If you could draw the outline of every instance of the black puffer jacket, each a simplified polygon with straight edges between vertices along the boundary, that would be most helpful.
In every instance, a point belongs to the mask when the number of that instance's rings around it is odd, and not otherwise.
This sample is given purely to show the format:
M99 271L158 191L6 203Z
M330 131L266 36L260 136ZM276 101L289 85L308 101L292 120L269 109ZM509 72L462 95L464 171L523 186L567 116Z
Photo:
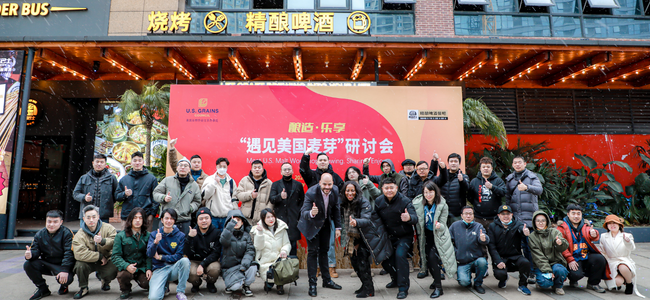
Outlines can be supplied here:
M300 164L300 168L299 171L304 181L308 188L318 184L323 173L330 173L333 177L333 182L341 191L344 183L340 176L333 171L331 164L329 165L327 170L324 171L319 169L318 168L314 170L310 169L310 156L303 154Z
M521 174L511 173L505 180L507 189L506 198L506 204L512 206L513 213L516 217L528 225L528 227L532 228L533 213L538 210L538 196L542 194L543 188L539 179L536 174L526 168ZM529 189L525 191L520 191L517 187L519 183L520 179Z
M73 192L73 199L81 203L80 208L79 219L83 219L83 210L85 206L93 204L92 205L99 207L100 211L100 218L105 219L113 217L114 207L114 202L118 197L117 193L118 183L117 179L108 169L104 169L99 174L99 176L95 176L94 170L90 170L89 172L81 176ZM92 197L91 202L86 202L85 197L89 192Z
M370 216L370 221L367 226L362 226L361 228L362 237L371 251L372 257L375 263L378 264L389 258L393 253L393 248L388 235L387 230L377 212L373 210Z
M476 217L489 220L493 219L497 215L498 209L501 205L506 192L506 187L504 181L497 176L496 172L493 171L489 178L487 180L493 185L491 190L485 187L486 179L480 174L470 182L470 186L468 194L468 201L474 206Z
M222 247L220 241L221 231L210 224L205 234L201 234L201 229L197 228L197 235L193 237L186 235L186 239L184 251L186 256L191 260L200 262L200 264L205 269L212 263L219 260L222 252Z
M251 226L240 210L231 210L228 214L226 221L226 225L221 234L220 241L223 250L221 261L221 266L223 270L239 266L244 269L248 269L254 261L255 253L254 245L250 233ZM234 228L237 222L235 221L230 222L234 216L241 218L244 224L240 229L236 230Z
M391 201L388 201L385 195L378 197L375 202L375 210L377 214L386 228L388 235L391 239L397 239L405 237L413 237L414 233L413 226L418 223L418 218L412 203L412 201L398 191ZM401 215L405 210L406 209L410 216L410 220L404 223L401 219Z
M457 173L451 173L448 169L442 170L441 168L441 176L445 171L447 174L447 181L440 187L441 195L446 199L449 209L449 214L455 217L461 216L461 208L466 205L466 200L467 192L469 189L470 178L465 174L462 174L464 180L459 182Z
M439 168L441 176L435 176L435 172L430 170L426 179L424 180L416 173L414 173L409 181L402 180L400 187L400 192L410 199L413 199L422 193L422 188L425 181L432 180L440 187L446 184L448 179L447 177L448 173L445 168ZM438 167L438 163L433 161L432 160L432 165L436 168Z
M301 234L297 226L300 218L300 210L304 202L305 194L302 184L295 180L291 179L291 190L286 190L282 179L272 183L269 199L272 204L273 204L275 213L277 218L285 222L288 226L288 234L290 240L300 240ZM281 194L284 188L287 194L287 199L282 199Z
M513 216L512 222L506 228L498 217L495 218L493 223L490 224L488 232L489 236L489 242L488 247L493 265L496 265L507 260L505 259L516 257L522 255L521 243L525 236L523 232L524 223Z
M50 234L46 228L39 230L34 237L31 247L32 258L29 260L34 260L41 259L49 263L56 265L60 265L65 268L68 272L72 272L73 267L75 264L75 260L72 247L73 234L71 230L65 226L61 226L54 234Z
M153 201L152 197L153 191L157 186L158 184L156 177L152 175L146 168L141 171L136 171L132 170L118 182L117 201L123 201L121 213L122 220L126 220L132 209L136 207L143 208L148 215L155 215L158 211L159 204ZM124 194L125 186L132 191L132 195L128 197Z

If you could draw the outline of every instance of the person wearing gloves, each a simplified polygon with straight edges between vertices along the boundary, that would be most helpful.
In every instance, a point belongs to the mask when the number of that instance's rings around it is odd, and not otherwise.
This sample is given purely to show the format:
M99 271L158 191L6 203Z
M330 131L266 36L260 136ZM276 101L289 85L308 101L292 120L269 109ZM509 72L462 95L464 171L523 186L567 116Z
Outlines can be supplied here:
M225 292L230 293L241 290L243 295L249 297L254 295L250 289L250 287L255 280L259 265L255 261L255 248L250 234L251 226L240 210L231 210L228 214L226 225L221 235L220 240L222 247L222 251L221 266L223 270L222 275L226 287Z
M483 246L489 244L490 239L482 225L474 221L474 209L470 206L464 206L461 211L462 220L458 220L451 225L449 229L456 254L456 258L458 263L457 278L459 284L464 287L471 287L471 274L475 273L473 288L480 294L484 294L485 290L482 286L484 277L488 268L486 255L483 251Z
M279 258L286 258L290 252L292 246L288 234L288 227L286 223L281 220L276 218L275 214L271 208L265 208L260 215L261 219L254 228L251 229L250 233L254 240L255 254L255 259L259 266L259 270L260 276L264 282L264 290L268 292L273 286L273 281L269 278L267 273L271 265L276 262ZM279 285L277 288L277 295L284 295L283 286Z
M569 272L567 269L567 263L562 253L568 248L568 242L557 229L550 227L551 223L547 214L542 211L536 211L533 216L534 230L529 237L529 243L534 267L533 271L536 276L536 284L541 288L554 288L556 295L565 295L563 284L567 277Z
M380 190L382 186L381 182L388 177L394 177L396 182L399 188L402 178L403 180L403 175L396 172L395 169L394 164L391 159L385 159L380 162L380 169L384 172L380 175L370 175L369 168L369 163L371 159L366 157L363 161L363 174L369 177L370 181L379 185Z
M615 289L619 289L625 284L625 294L635 294L642 298L646 298L638 291L636 283L637 275L635 262L631 258L631 254L635 249L634 238L632 234L624 232L624 224L621 218L613 214L607 216L603 227L608 231L601 235L600 242L597 246L600 248L601 252L607 260L611 273L611 280L606 280L605 283L610 290Z
M110 259L112 253L114 241L117 233L114 227L107 223L102 222L100 218L100 209L93 205L88 205L83 210L83 218L80 223L81 230L74 237L72 243L72 248L76 262L73 270L78 278L80 290L74 295L74 299L80 299L88 295L89 291L88 285L89 275L93 272L97 272L99 278L101 278L101 288L104 292L110 290L110 282L117 277L117 268Z
M341 207L343 216L342 229L341 245L344 247L344 256L349 256L352 265L362 284L361 288L355 291L356 297L360 298L373 297L375 292L370 267L370 250L368 245L364 242L360 228L371 226L370 220L372 211L372 208L368 200L362 194L361 188L356 181L346 181L344 184L344 189L341 193Z
M448 207L445 199L441 195L438 186L432 181L426 181L423 186L423 193L412 200L418 219L416 227L419 237L423 237L418 240L421 265L426 267L430 272L434 280L429 288L434 290L429 298L437 298L443 295L441 280L440 264L442 263L445 267L445 272L452 278L456 276L457 268L456 256L447 225L448 211Z
M162 211L161 216L162 227L150 234L149 240L147 246L147 256L152 258L152 268L153 272L149 284L149 300L162 300L169 288L169 282L178 281L176 289L176 296L177 300L187 300L185 291L190 269L190 263L189 259L183 256L185 244L185 234L175 225L178 215L173 208L167 208Z
M482 224L489 232L489 226L497 217L499 208L502 206L502 202L507 190L504 182L496 173L493 169L493 160L488 157L482 157L479 162L479 167L480 171L476 178L471 180L468 195L468 200L475 209L475 221Z
M209 208L212 214L212 224L216 229L221 230L224 228L226 218L229 211L237 208L233 195L237 188L235 181L230 176L227 172L229 161L227 158L221 157L216 160L217 169L216 173L206 178L202 187L202 194L203 200L202 206Z
M511 207L503 204L498 211L498 217L489 226L488 234L490 239L488 246L493 266L494 277L499 280L498 287L505 288L509 277L507 272L519 271L518 291L525 295L531 295L531 291L527 287L531 269L530 261L523 256L521 247L523 238L524 239L530 235L530 230L525 223L513 216Z
M221 231L212 225L212 214L209 208L201 207L196 214L197 224L198 228L190 228L188 235L186 236L185 255L190 259L191 267L188 282L192 283L192 293L198 293L203 277L206 281L207 290L211 293L216 293L217 291L215 284L219 276L221 269L219 261L222 251L220 241Z
M247 218L249 224L256 224L260 219L260 212L266 208L273 208L273 204L269 200L272 185L272 181L267 178L267 173L263 166L263 162L259 160L254 160L251 164L251 170L248 175L241 179L233 197L240 201L242 214Z
M293 179L293 168L290 163L286 162L281 165L281 171L282 179L273 182L269 199L274 206L274 212L278 219L283 221L288 227L288 232L291 248L289 255L293 256L297 256L297 248L298 242L301 238L301 234L297 226L300 216L300 210L303 204L305 195L304 191L303 184Z
M146 254L147 246L150 234L146 229L146 218L147 214L144 209L138 207L134 207L127 217L124 230L118 233L115 238L111 260L118 269L117 278L121 292L120 299L128 299L131 294L132 280L135 280L142 289L149 290L149 281L152 275L152 264L151 259Z
M201 203L201 192L198 185L190 174L190 160L183 158L177 162L177 174L165 178L160 183L153 191L153 197L154 201L161 204L161 210L173 209L177 214L177 219L174 223L184 234L188 234L192 214L197 211ZM162 218L162 214L159 216Z
M116 199L123 202L121 212L122 228L126 228L126 221L132 209L138 207L143 208L146 214L144 217L145 230L152 229L154 216L157 214L159 204L153 201L153 192L158 184L156 177L147 170L144 166L143 152L137 151L131 155L131 169L128 174L120 179L118 186L117 195Z

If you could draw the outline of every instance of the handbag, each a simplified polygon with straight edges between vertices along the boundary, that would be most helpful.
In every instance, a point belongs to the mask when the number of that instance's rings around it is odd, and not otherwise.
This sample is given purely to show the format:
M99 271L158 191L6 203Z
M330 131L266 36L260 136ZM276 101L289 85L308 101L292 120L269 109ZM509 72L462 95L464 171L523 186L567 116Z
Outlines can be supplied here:
M299 277L299 259L295 256L291 256L284 259L280 258L274 263L270 266L270 272L272 269L273 275L273 280L275 285L280 286L297 281Z

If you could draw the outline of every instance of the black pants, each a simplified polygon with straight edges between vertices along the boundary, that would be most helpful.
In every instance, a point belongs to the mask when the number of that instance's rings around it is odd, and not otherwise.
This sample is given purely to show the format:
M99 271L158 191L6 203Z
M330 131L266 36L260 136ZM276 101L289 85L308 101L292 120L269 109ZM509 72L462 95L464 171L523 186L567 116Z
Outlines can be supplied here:
M356 238L354 242L355 250L351 258L351 263L361 282L362 283L362 287L369 291L374 293L374 287L371 274L371 270L369 256L370 258L370 251L360 238Z
M521 255L517 256L511 257L505 259L506 269L500 269L495 265L493 263L493 272L496 279L500 281L506 280L508 276L507 272L519 271L519 279L518 286L527 286L527 278L529 277L531 269L531 265L528 259Z
M393 254L387 259L382 262L383 269L390 274L391 280L396 282L399 288L399 291L408 291L410 286L408 256L413 244L413 239L412 235L407 237L397 238L390 237L394 250Z
M289 256L297 256L297 248L299 240L293 240L290 238L291 251L290 250Z
M73 272L61 266L50 263L40 259L35 260L29 260L25 261L24 265L24 269L27 275L30 279L37 287L46 286L46 281L43 277L43 275L54 276L58 275L61 272L68 272L68 277L67 281L65 285L69 285L73 282L74 276Z
M325 220L325 221L318 234L312 239L307 241L308 249L307 263L309 282L310 286L316 285L317 281L317 268L320 266L323 282L329 282L331 278L328 271L328 255L330 239L330 230L331 224L330 220Z
M426 239L425 244L425 251L428 251L427 256L427 267L432 275L434 281L434 285L439 288L441 287L441 274L440 270L441 260L438 253L433 232L425 228L424 230Z
M578 271L573 271L569 268L569 272L568 277L571 282L576 282L584 277L588 277L588 285L598 285L604 276L607 263L603 255L596 253L589 253L587 260L578 261Z

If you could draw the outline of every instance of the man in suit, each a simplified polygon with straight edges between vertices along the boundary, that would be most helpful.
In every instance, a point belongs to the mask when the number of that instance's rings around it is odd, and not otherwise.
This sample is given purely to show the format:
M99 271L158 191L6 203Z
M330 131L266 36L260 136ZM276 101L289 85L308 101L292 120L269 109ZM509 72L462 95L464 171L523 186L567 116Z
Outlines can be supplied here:
M300 220L297 227L307 240L308 250L308 255L307 260L309 283L309 295L313 297L317 296L317 265L320 264L321 270L326 270L328 266L327 257L330 238L330 228L332 221L336 230L335 237L339 239L341 226L340 217L340 208L338 200L339 190L334 184L332 175L328 173L324 173L321 177L318 185L309 188L305 196L304 202L300 212ZM340 290L341 286L333 282L330 276L327 272L322 272L323 283L323 287Z

